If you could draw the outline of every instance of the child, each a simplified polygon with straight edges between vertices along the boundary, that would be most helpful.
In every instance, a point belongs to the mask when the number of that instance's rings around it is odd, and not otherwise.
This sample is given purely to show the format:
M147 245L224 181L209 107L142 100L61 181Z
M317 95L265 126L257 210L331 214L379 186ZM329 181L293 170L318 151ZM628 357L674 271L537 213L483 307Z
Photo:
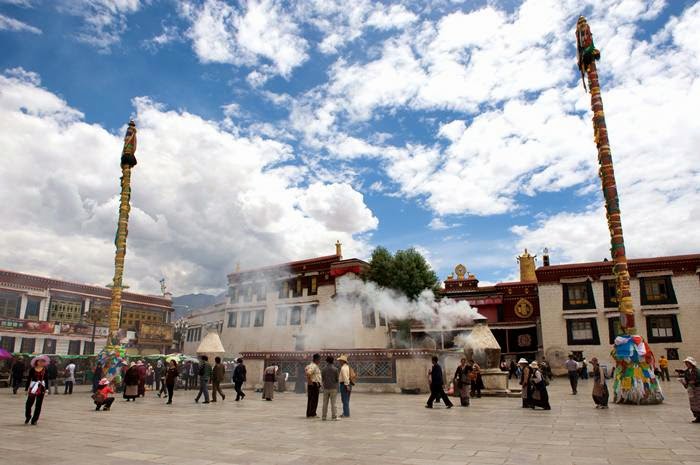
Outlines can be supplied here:
M38 421L41 412L44 396L46 389L46 371L45 367L49 361L49 357L45 354L32 358L31 367L28 374L26 383L27 399L25 407L25 424L29 424L30 420L32 425L36 425ZM32 416L32 408L34 405L34 411Z
M114 393L107 378L102 378L98 384L96 392L93 396L94 402L96 406L95 410L98 411L104 406L104 411L109 411L114 400L114 398L109 395Z

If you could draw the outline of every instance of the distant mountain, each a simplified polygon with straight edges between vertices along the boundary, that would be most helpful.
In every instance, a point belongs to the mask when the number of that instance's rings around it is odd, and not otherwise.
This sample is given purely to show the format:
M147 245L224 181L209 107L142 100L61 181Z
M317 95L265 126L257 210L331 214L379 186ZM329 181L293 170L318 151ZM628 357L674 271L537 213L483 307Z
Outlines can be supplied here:
M174 321L181 317L188 315L190 311L195 310L209 306L221 301L225 298L226 294L224 293L218 295L214 295L195 293L197 294L190 294L179 296L173 298L173 306L175 310L173 321Z

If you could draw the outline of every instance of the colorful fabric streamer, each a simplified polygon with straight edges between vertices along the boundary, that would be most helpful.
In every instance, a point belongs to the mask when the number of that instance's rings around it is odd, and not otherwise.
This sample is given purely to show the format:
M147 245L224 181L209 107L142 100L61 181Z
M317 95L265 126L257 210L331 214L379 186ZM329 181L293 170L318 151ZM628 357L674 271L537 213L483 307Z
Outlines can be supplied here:
M664 399L662 391L654 372L655 359L647 343L638 335L632 336L619 336L615 339L612 354L616 361L616 366L613 385L614 399L615 403L650 404L661 403Z

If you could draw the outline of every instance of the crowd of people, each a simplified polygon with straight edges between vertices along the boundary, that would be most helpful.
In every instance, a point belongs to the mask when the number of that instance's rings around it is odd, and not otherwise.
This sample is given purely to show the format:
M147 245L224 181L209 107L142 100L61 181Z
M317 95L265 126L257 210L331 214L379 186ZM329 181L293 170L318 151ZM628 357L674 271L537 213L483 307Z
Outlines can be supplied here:
M137 398L145 396L147 387L156 387L158 397L167 396L167 404L172 404L178 378L182 378L182 386L186 391L198 386L195 402L203 398L205 404L217 401L217 393L224 401L227 397L220 386L226 381L226 369L220 357L216 357L212 367L207 356L202 354L196 363L191 361L181 364L176 359L158 360L153 366L141 360L124 365L111 380L104 377L103 367L98 364L93 371L92 397L96 411L111 409L115 393L121 392L125 400L135 402ZM325 365L321 368L321 354L314 354L311 362L303 370L307 395L306 418L318 418L319 394L323 393L321 420L327 420L329 407L331 421L350 417L350 399L357 377L346 356L326 357ZM46 355L33 357L28 368L20 357L12 366L10 384L14 395L24 385L27 396L25 408L25 423L38 424L45 395L58 394L57 382L59 371L57 363ZM428 372L430 392L425 408L433 408L434 402L442 402L448 409L454 407L448 393L459 397L461 407L469 407L471 397L479 398L484 385L479 364L463 357L452 378L446 376L436 355ZM522 408L551 410L547 387L552 376L548 363L521 359L505 365L505 371L509 371L509 380L514 374L521 387ZM592 398L596 408L608 409L609 392L607 382L613 374L594 357L589 361L576 361L572 353L564 364L567 371L573 396L578 394L578 379L592 379ZM694 423L700 423L700 371L694 358L687 357L679 380L687 391ZM238 402L247 397L242 387L247 380L247 370L242 357L235 360L231 378ZM276 381L280 375L278 366L273 365L264 368L262 398L268 401L273 401ZM72 395L75 382L76 364L69 360L63 369L64 395ZM658 363L663 379L670 380L668 373L668 361L662 356ZM342 406L340 415L336 406L339 393ZM212 401L209 396L210 383L212 387Z

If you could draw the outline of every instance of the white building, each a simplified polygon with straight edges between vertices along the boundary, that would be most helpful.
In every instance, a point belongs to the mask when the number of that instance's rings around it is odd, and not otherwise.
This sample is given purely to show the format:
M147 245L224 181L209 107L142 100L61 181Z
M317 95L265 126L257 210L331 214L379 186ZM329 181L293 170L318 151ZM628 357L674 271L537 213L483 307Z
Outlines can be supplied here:
M620 333L619 315L615 294L616 281L612 271L612 261L544 266L537 268L538 287L544 355L552 364L553 369L562 372L561 364L570 352L589 359L594 356L609 363L613 340ZM645 338L657 358L664 354L670 361L669 370L681 368L685 356L700 356L700 254L628 260L637 332Z

